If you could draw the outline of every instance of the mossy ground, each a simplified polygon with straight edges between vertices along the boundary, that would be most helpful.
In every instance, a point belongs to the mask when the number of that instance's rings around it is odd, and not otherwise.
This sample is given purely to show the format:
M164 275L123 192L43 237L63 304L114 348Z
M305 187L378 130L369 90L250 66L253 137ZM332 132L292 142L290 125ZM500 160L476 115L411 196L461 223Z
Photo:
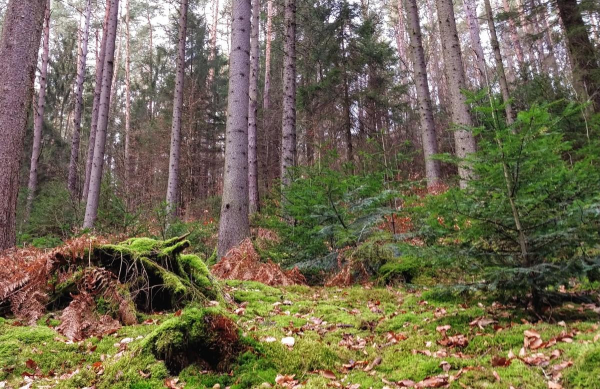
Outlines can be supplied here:
M325 388L332 382L317 371L331 370L343 385L360 384L360 388L384 388L386 381L419 380L442 373L441 361L451 364L450 375L456 375L461 367L465 371L450 388L547 388L552 366L571 359L574 365L563 370L562 386L566 388L600 388L600 341L594 339L598 333L599 315L575 305L564 307L553 314L556 320L529 324L523 311L493 308L490 301L435 300L432 292L399 289L327 288L291 287L280 289L256 283L232 281L223 288L246 309L233 316L251 346L226 373L210 373L197 366L189 366L179 373L180 382L186 382L186 388L211 388L216 384L238 388L260 387L265 382L274 386L277 374L294 374L304 388ZM173 313L147 316L146 324L124 327L115 334L69 344L48 325L57 325L54 320L41 319L37 327L17 326L14 320L0 320L0 381L6 381L7 386L19 387L25 383L24 372L35 372L26 362L30 359L35 362L41 375L50 377L35 379L32 387L80 388L94 385L98 388L162 388L170 373L163 362L157 360L144 346L153 331L173 317ZM545 341L565 331L578 330L572 343L559 342L555 346L534 351L548 355L557 348L562 353L546 367L529 366L516 358L508 367L493 367L491 360L497 356L506 357L510 351L518 355L523 344L524 330L535 329ZM443 347L435 343L443 338L436 328L443 325L451 325L448 335L464 334L470 343L462 349L447 348L448 356L441 358L416 353L412 350L436 352ZM490 324L482 329L468 325L478 317L494 318L502 331ZM382 363L366 373L360 361L371 362L380 357ZM286 336L295 337L295 345L290 349L279 341ZM388 334L404 334L407 338L391 344ZM344 338L357 345L355 350L339 342ZM344 369L352 360L357 364L353 369ZM364 347L359 345L359 337L366 340Z

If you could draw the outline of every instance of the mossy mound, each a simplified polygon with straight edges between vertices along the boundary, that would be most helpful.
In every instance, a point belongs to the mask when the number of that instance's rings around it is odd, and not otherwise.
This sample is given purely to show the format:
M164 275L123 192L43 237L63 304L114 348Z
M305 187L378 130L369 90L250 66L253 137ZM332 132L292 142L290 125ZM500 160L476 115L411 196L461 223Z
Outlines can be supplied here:
M178 308L189 302L196 301L221 300L221 295L216 281L211 275L207 267L200 257L192 254L183 254L184 250L190 246L190 242L183 236L164 241L147 238L133 238L116 245L103 245L95 248L91 256L94 263L109 270L116 275L121 283L128 286L135 298L136 306L140 309L148 311L153 310L166 310Z
M168 320L161 325L145 340L144 349L153 353L157 359L164 360L167 367L171 373L177 374L186 367L192 364L198 364L206 369L218 371L226 371L242 352L248 349L248 343L244 341L236 324L216 308L191 308L182 311L181 315Z

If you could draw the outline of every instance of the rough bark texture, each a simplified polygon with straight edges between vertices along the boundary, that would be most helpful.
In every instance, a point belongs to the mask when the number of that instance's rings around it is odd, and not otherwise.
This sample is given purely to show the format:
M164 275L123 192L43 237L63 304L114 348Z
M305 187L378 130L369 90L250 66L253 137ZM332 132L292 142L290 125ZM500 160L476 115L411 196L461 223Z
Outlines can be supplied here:
M597 53L591 41L579 7L576 0L557 0L558 12L566 31L567 45L573 70L573 77L575 89L580 96L591 100L595 111L600 113L600 69L598 65Z
M556 57L554 49L555 44L553 40L550 27L548 23L547 4L540 2L538 3L539 15L539 20L541 21L541 25L543 33L543 37L544 43L548 52L544 59L544 66L549 70L550 70L555 77L560 77L560 69Z
M491 41L491 45L495 56L496 66L502 97L505 104L506 120L509 125L514 122L514 114L510 100L510 94L503 63L499 43L493 18L493 15L490 0L484 0L488 25Z
M457 127L454 128L455 150L457 157L464 158L469 154L475 152L476 146L473 134L462 128L474 126L466 102L466 98L461 91L466 88L466 84L460 44L457 31L452 0L436 0L444 60L446 75L450 97L450 101L452 116L452 124ZM459 174L461 182L461 187L465 187L470 175L470 169L463 164L459 164Z
M171 215L175 216L177 212L179 181L179 166L180 158L181 130L183 99L184 76L185 70L185 51L187 27L188 0L181 0L180 8L179 29L178 46L177 65L174 97L170 155L168 184L166 200L168 209Z
M283 83L283 109L282 132L281 176L282 185L287 186L290 182L290 178L288 170L295 165L296 161L296 49L296 5L295 0L286 0L285 4L284 19L285 29Z
M95 88L94 93L94 97L92 109L92 114L86 162L86 171L84 185L82 193L82 201L86 202L88 196L91 173L93 164L97 126L100 103L100 97L102 89L102 85L104 61L106 54L107 33L112 1L107 1L106 6L102 38L100 46L100 51L96 63Z
M42 136L44 120L44 116L46 101L46 96L47 74L49 57L50 11L50 0L47 1L44 19L44 33L42 53L42 60L40 69L39 86L39 91L37 105L34 110L34 135L30 165L27 196L24 223L28 221L30 215L35 194L37 190L38 176L38 166L41 149Z
M233 2L232 17L232 32L229 74L228 103L226 131L225 164L221 213L218 244L218 257L224 257L229 250L237 245L249 236L248 197L248 119L249 95L250 47L251 12L251 0L240 0Z
M480 87L485 87L486 83L485 81L486 77L486 66L484 53L480 37L480 29L477 14L477 4L472 0L464 0L463 4L472 45L472 50L475 57L475 62L477 66L477 77Z
M249 185L249 209L250 215L259 211L258 163L257 148L257 125L258 103L259 54L260 0L252 0L252 13L250 47L250 69L249 92L248 132L248 157L249 169L248 173Z
M91 17L91 12L92 4L91 0L87 0L86 7L84 13L84 19L80 37L77 76L75 87L75 109L73 121L74 126L73 131L72 138L70 159L68 181L68 186L72 199L78 199L78 168L80 141L81 123L83 109L83 94L89 38L89 29Z
M15 243L16 210L19 185L19 175L20 163L23 152L23 145L29 110L32 100L34 78L43 25L43 19L46 7L46 0L27 1L17 0L11 0L8 5L4 20L2 34L0 41L0 140L0 198L0 250L12 247Z
M421 132L425 162L426 175L428 187L432 187L440 181L440 162L430 157L438 153L438 148L431 100L425 58L422 41L422 36L418 9L417 0L406 0L407 14L409 25L410 42L412 55L415 81L419 106Z
M102 79L102 85L98 115L98 119L92 168L90 176L89 190L87 198L86 209L83 228L93 228L97 216L103 170L107 128L109 119L108 115L110 106L112 79L114 68L115 43L116 39L118 22L119 0L111 0L110 11L110 15L107 27L105 54Z

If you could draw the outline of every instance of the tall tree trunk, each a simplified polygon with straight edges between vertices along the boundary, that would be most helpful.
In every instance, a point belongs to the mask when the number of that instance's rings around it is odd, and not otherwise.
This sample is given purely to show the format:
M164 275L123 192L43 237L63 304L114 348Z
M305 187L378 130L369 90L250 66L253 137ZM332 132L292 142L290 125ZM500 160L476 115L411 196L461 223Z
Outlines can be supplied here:
M446 100L446 96L445 85L443 79L443 71L441 70L443 66L443 58L439 58L439 60L429 61L431 69L431 82L432 80L431 90L435 93L434 95L439 101L441 103ZM430 47L430 51L433 53L439 53L439 42L441 41L439 29L439 25L436 21L434 13L435 6L432 0L427 0L428 19L430 24L431 32L429 37Z
M265 70L264 79L262 119L263 123L263 128L265 153L265 157L262 165L264 181L268 190L271 181L270 168L273 158L274 139L276 139L273 132L271 105L271 59L272 37L273 0L267 0L267 13L265 37Z
M24 222L28 221L30 215L35 194L37 190L38 176L38 166L41 150L41 146L46 98L47 73L49 57L50 29L50 0L47 1L44 19L44 36L42 54L42 61L40 70L39 85L39 90L37 106L34 112L34 135L30 167Z
M296 49L296 5L295 0L285 0L284 21L285 26L284 47L283 92L283 109L282 132L281 176L282 185L287 187L290 183L290 174L288 170L296 165Z
M38 55L43 25L43 20L47 4L46 0L27 1L17 0L10 0L7 6L0 43L0 206L0 251L14 246L16 237L16 215L17 199L19 188L19 174L29 110L33 99L33 88Z
M401 70L405 72L408 70L408 63L406 42L405 38L406 34L406 23L404 19L404 12L402 4L402 0L397 0L397 7L398 19L396 27L396 41L399 55Z
M70 159L68 178L68 187L73 201L79 199L78 184L78 167L81 129L81 123L83 111L83 96L89 38L89 29L91 17L91 12L92 4L91 0L87 0L84 15L83 27L81 31L78 58L78 63L77 76L75 88L75 109L73 121L74 126L73 130Z
M248 197L248 125L250 53L251 5L250 0L233 1L232 18L232 41L230 57L228 102L225 146L225 168L223 180L223 190L217 254L219 258L223 257L229 250L237 245L244 239L249 236Z
M181 136L181 129L183 102L183 94L185 66L185 55L187 24L188 0L181 0L180 9L179 30L176 80L174 97L172 126L168 184L166 200L169 213L174 217L177 215L179 180L179 171Z
M510 100L510 94L503 63L499 43L493 18L493 15L490 0L484 0L488 25L491 39L491 45L494 53L501 93L505 104L506 120L509 125L514 122L514 114Z
M85 228L93 228L97 217L104 161L104 155L106 143L106 137L109 118L108 116L110 105L112 78L114 70L114 60L116 39L118 22L119 0L111 0L110 11L110 15L107 26L106 44L102 80L102 87L101 91L95 142L93 162L90 178L89 190L87 200L85 216L83 226Z
M516 25L512 17L508 17L508 25L511 38L517 59L519 67L519 71L525 71L525 62L524 55L521 43ZM502 0L503 7L505 12L509 14L511 13L511 8L509 0Z
M457 31L452 0L436 0L444 60L450 98L452 117L452 122L454 126L454 137L455 141L456 155L461 159L476 151L476 144L472 133L461 127L472 127L473 123L466 102L466 97L462 94L462 90L466 88L466 84L463 64L460 44ZM469 167L462 163L459 166L460 185L464 188L471 175Z
M422 41L422 35L421 31L417 0L406 0L407 14L407 18L409 22L409 31L411 48L419 108L422 141L425 160L425 166L427 182L428 187L431 188L438 184L440 179L440 162L431 158L438 153L438 149L433 112L429 88L426 64Z
M592 101L593 111L600 112L600 80L597 53L589 37L586 25L585 25L578 5L576 0L557 0L558 11L565 28L567 45L573 70L573 77L576 91L583 97Z
M477 78L479 83L479 87L485 87L486 83L485 81L486 67L485 58L480 36L480 28L477 16L477 4L472 0L464 0L463 4L472 45L472 49L475 57L475 62L477 66Z
M108 24L111 10L112 1L108 0L106 3L105 18L104 17L103 31L99 54L97 58L96 64L95 87L90 130L86 163L86 171L84 185L82 195L82 201L87 203L87 199L94 157L95 143L100 104L100 99L102 88L103 71L106 53L107 35Z
M209 66L209 71L207 79L207 88L210 92L214 78L214 74L215 70L214 61L216 57L217 37L218 18L219 4L219 0L214 0L214 6L213 23L211 28L208 60Z
M154 120L154 100L153 102L154 94L154 62L153 29L151 15L149 9L146 14L149 30L149 91L148 95L149 101L149 116L150 120Z
M538 8L540 13L538 18L541 22L541 24L543 31L543 39L547 49L548 53L544 60L544 64L549 63L549 69L555 77L560 77L560 69L556 57L554 49L555 44L554 44L550 28L548 22L547 5L540 1L538 4Z
M124 154L124 171L127 205L129 206L130 197L129 193L131 174L131 158L130 154L131 150L131 72L130 43L131 39L130 30L130 0L126 0L126 14L125 18L126 28L126 44L125 79L125 131Z
M257 150L257 124L258 102L259 55L259 34L260 12L260 0L252 0L252 13L250 47L250 69L249 92L248 132L248 158L249 168L248 172L249 186L249 213L253 214L259 211L258 163Z

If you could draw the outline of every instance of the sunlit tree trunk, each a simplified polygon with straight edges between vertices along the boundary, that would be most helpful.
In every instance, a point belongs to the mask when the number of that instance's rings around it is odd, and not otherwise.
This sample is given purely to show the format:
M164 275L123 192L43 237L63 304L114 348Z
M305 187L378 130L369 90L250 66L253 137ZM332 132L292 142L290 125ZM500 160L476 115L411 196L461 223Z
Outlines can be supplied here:
M433 187L440 181L440 162L431 158L438 153L438 148L431 100L424 52L423 48L419 14L417 0L406 0L408 22L415 81L419 106L420 121L427 182L429 188Z
M46 100L47 70L48 70L50 34L50 0L47 0L44 19L44 36L42 52L42 58L39 81L39 91L37 105L34 110L34 135L31 158L25 214L24 221L27 222L31 212L33 201L37 189L38 177L38 167L41 150L41 146Z
M179 184L179 165L180 159L181 129L183 102L183 95L185 64L185 53L187 25L188 0L180 0L179 36L178 41L178 46L177 65L175 87L171 136L171 143L167 195L166 200L169 213L174 217L177 213L178 194Z
M42 33L44 16L47 4L46 0L27 1L19 0L9 0L4 18L2 33L0 40L0 224L0 251L14 246L16 238L16 215L17 199L19 188L19 173L23 150L23 142L26 130L28 115L33 97L33 88L39 47Z
M90 180L94 157L95 143L100 104L100 97L102 89L102 84L104 64L104 60L106 52L107 33L112 1L107 1L106 6L102 37L99 54L97 58L96 65L95 84L93 105L87 156L86 161L86 171L84 185L82 195L82 201L86 202L89 190Z
M225 159L221 213L218 242L218 254L219 258L223 257L229 250L237 245L244 239L249 236L248 193L248 124L250 53L251 7L251 0L239 0L233 2L232 17L232 41L230 57L227 119L225 145Z
M100 98L100 103L98 113L98 120L92 168L90 178L89 190L87 198L86 209L83 228L93 228L97 217L100 193L101 182L102 180L107 129L109 118L109 113L113 72L114 72L115 47L118 22L119 0L111 0L109 20L107 26L107 30L105 54L102 79L102 88Z
M260 0L252 0L252 13L250 47L250 68L249 91L248 133L248 160L249 168L248 172L249 186L249 209L250 215L259 211L258 163L257 142L257 125L258 103L259 54L259 34L260 12Z
M493 15L490 0L484 0L489 31L490 32L491 44L494 54L496 65L496 69L498 76L502 96L505 106L506 120L509 125L514 122L514 114L511 102L510 101L510 94L505 72L499 43L493 18Z
M75 88L75 109L73 121L74 126L73 130L69 168L68 182L68 186L72 199L75 200L79 198L78 185L78 168L81 130L81 123L83 111L83 95L86 70L86 64L89 40L89 29L91 17L91 12L92 4L91 0L87 0L85 9L82 29L80 35L77 76Z
M466 89L466 83L460 44L457 31L452 0L436 0L444 60L446 75L450 97L450 101L452 116L452 123L457 128L453 128L455 143L456 154L461 160L476 151L476 144L472 132L462 129L465 127L471 128L473 124L466 101L466 97L462 94L462 90ZM462 162L459 166L460 185L464 188L471 175L469 167Z
M286 186L290 184L290 174L289 169L296 165L296 160L296 5L295 0L285 0L284 21L285 26L284 39L283 99L282 141L281 168L281 175L282 185Z
M210 92L214 78L214 74L215 68L213 63L216 57L217 37L218 16L219 6L219 0L214 0L214 6L213 23L211 27L208 62L209 64L209 71L207 79L207 88Z

